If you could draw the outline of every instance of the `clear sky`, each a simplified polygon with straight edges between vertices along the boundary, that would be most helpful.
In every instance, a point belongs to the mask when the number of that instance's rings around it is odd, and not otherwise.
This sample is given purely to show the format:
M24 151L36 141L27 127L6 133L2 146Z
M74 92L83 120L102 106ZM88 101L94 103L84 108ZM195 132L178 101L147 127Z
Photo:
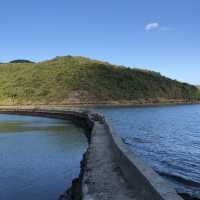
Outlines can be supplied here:
M140 67L158 71L165 75L178 80L188 82L195 84L200 84L200 0L0 0L0 62L5 62L14 59L25 58L37 61L63 55L80 55L102 60L108 61L115 64L119 64L136 67Z

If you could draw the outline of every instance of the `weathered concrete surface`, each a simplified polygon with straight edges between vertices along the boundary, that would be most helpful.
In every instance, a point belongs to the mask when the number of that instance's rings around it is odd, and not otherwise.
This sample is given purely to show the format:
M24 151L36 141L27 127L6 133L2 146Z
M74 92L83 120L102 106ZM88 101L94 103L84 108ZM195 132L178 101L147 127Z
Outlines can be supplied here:
M0 108L0 113L11 113L18 114L35 115L65 119L71 120L78 124L86 127L89 131L87 135L89 143L88 149L82 162L80 177L74 183L71 190L70 190L59 199L67 199L78 200L82 199L87 200L130 200L128 199L137 200L181 200L182 198L177 195L174 189L167 185L163 179L135 155L131 152L118 136L113 131L101 115L90 113L84 113L76 111L65 111L46 107L42 109L30 108L8 108Z
M110 142L109 137L106 131L103 124L96 122L92 131L91 143L88 150L86 171L84 178L84 184L87 184L88 193L85 197L89 197L96 200L107 200L111 199L116 200L132 200L136 199L134 193L128 185L121 173L120 170L114 161L113 154L110 147L111 146Z

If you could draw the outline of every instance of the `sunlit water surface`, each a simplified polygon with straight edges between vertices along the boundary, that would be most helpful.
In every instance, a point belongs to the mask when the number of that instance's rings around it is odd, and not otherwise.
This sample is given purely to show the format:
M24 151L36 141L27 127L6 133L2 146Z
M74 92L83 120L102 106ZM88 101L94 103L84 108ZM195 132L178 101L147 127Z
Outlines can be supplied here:
M191 196L200 198L200 105L183 105L179 106L168 106L146 107L122 107L118 108L116 107L96 108L94 109L105 114L110 120L114 128L123 139L126 144L143 159L166 179L171 185L175 187L178 192L188 194Z
M0 200L56 200L71 184L72 179L78 176L80 169L80 161L87 145L86 138L83 133L83 129L76 126L69 122L62 120L38 117L10 115L0 115Z

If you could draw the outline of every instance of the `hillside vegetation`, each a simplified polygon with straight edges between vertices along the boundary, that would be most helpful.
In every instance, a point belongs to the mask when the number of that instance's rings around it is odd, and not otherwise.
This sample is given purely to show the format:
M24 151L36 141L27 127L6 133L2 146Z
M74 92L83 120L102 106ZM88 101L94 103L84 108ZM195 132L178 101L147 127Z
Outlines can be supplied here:
M199 90L194 86L167 78L155 72L138 69L133 69L121 66L117 66L104 62L97 61L82 57L64 56L66 57L57 57L52 60L36 63L26 62L2 64L0 66L0 104L62 104L97 103L128 102L143 103L147 102L178 101L194 101L199 99Z

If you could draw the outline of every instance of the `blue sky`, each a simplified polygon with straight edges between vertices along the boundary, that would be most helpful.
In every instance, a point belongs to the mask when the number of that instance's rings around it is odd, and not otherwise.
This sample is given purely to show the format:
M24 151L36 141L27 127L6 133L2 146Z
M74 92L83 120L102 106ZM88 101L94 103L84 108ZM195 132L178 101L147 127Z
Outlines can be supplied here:
M1 0L0 3L0 62L5 62L13 59L22 58L31 59L36 61L48 59L60 55L80 55L111 62L111 63L144 68L161 72L161 73L174 79L200 85L200 5L200 0L112 0Z

